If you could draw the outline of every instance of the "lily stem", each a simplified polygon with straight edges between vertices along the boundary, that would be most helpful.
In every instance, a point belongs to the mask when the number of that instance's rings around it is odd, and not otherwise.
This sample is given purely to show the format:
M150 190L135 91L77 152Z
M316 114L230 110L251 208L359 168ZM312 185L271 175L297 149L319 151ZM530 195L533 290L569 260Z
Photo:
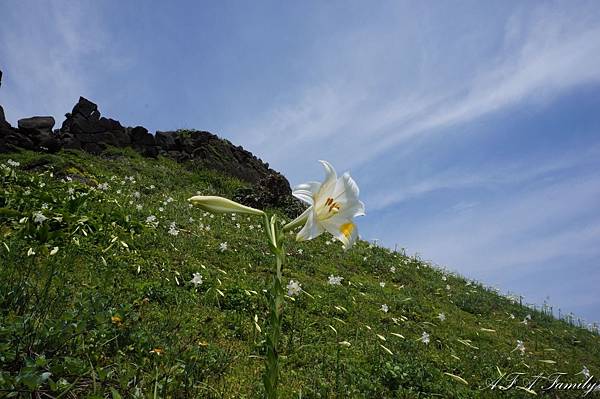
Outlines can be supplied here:
M270 240L270 248L276 258L275 267L272 274L271 284L268 291L269 321L269 328L267 332L266 343L266 348L265 371L263 377L263 381L267 399L276 399L278 395L279 369L279 351L284 302L284 293L282 276L282 272L285 259L285 253L282 243L283 234L276 221L275 215L269 220L268 216L265 219L265 227Z

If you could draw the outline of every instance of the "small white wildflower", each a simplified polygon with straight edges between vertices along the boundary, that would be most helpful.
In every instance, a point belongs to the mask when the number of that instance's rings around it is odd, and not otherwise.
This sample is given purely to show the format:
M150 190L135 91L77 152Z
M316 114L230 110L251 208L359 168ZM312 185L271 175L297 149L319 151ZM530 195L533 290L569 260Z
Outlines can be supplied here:
M152 223L156 221L156 216L152 215L151 215L146 218L146 223Z
M70 188L68 188L67 192L69 195L73 195L75 191L74 190L71 186Z
M380 282L379 284L381 288L384 288L385 286L385 282Z
M155 189L155 186L154 185L150 185L149 189L150 188L151 189Z
M179 230L177 229L175 221L174 223L173 221L170 225L168 232L171 235L176 236L179 234Z
M430 336L427 332L423 332L423 333L420 339L423 343L428 344L430 343Z
M297 250L298 254L302 255L303 253L303 248L302 250L301 248Z
M49 209L49 205L47 203L43 203L41 207L44 211L45 210Z
M239 229L241 227L239 223L236 223L236 228Z
M438 315L438 319L441 321L445 321L446 317L444 313L439 313Z
M189 223L194 223L195 219L194 221L193 217L190 217L188 220Z
M381 311L384 311L382 312L387 313L389 310L389 308L387 304L382 304L381 307Z
M342 281L344 278L340 276L336 276L330 275L328 279L328 284L333 285L342 285Z
M159 212L163 212L164 210L164 208L163 207L159 207L158 210Z
M517 345L515 349L512 351L517 350L518 350L522 353L520 354L524 354L526 349L525 350L524 342L520 340L517 340Z
M298 295L301 291L301 285L298 281L294 280L290 280L286 288L287 288L287 295L291 297Z
M447 277L446 276L442 276L442 280L445 281L447 281Z
M106 183L102 183L97 185L97 189L104 191L108 190L109 186L108 183L104 182Z
M446 290L450 290L451 289L450 285L446 285Z
M211 229L210 225L206 225L204 228L205 231L210 231Z
M139 191L135 191L133 194L133 197L138 199L142 196L141 195Z
M588 368L584 365L582 370L581 373L582 374L586 377L584 378L589 378L590 376L590 372Z
M226 242L221 242L219 246L219 250L222 252L226 251L228 248L228 243ZM207 228L208 230L208 225Z
M166 201L168 203L172 202L175 200L171 197L168 197Z
M13 167L17 167L20 166L20 163L16 161L14 161L11 159L10 158L7 162L7 164Z
M121 188L120 190L119 188L116 192L116 194L121 194L122 192Z
M193 279L189 282L195 285L197 288L197 286L202 284L203 283L202 276L199 274L201 273L193 273Z
M137 204L136 206L136 210L141 211L143 207L141 204Z
M31 190L30 189L26 189L28 190L24 191L24 195L25 195L27 196L31 194Z
M393 265L391 268L390 266L390 271L391 273L395 273L396 271L396 269Z
M45 216L40 212L36 212L35 214L34 212L33 219L34 223L40 224L47 220L47 217Z

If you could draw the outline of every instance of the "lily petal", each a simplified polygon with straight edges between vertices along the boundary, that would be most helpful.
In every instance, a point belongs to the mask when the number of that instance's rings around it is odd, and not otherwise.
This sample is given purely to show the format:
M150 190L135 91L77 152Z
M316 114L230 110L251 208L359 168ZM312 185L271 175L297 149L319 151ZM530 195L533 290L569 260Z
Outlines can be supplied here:
M321 183L317 182L310 182L298 185L293 189L292 195L304 202L312 206L314 202L314 198L319 191L321 187Z
M332 165L328 162L323 160L318 161L322 164L326 172L326 177L319 190L317 196L319 198L327 198L331 192L332 193L335 188L337 180L337 174L335 170Z
M324 229L322 225L317 222L317 216L313 209L309 214L306 223L302 229L298 233L296 237L297 241L311 240L317 237L323 233Z
M322 223L324 228L337 239L342 242L344 251L348 249L354 244L358 237L358 230L355 223L350 219L346 219L343 224L333 220L328 220Z
M359 195L359 190L358 186L354 180L352 178L348 172L347 172L343 174L342 179L343 182L345 187L346 194L350 197L355 200L358 199Z

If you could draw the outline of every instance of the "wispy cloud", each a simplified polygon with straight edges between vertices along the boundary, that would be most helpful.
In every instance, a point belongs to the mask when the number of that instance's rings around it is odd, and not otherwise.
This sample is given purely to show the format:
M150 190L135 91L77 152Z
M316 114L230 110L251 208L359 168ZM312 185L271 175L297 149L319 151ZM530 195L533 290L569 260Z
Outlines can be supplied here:
M514 267L552 260L560 256L600 254L598 242L600 222L593 214L595 205L600 197L600 174L589 174L566 179L511 195L502 196L493 201L478 205L476 211L468 214L449 214L444 217L422 220L416 219L407 236L402 230L386 232L388 237L397 237L407 244L409 250L419 252L443 264L459 266L463 272L484 274L498 269L509 270Z
M542 8L528 14L518 14L506 23L501 54L490 60L482 60L480 65L467 67L466 71L475 72L458 84L454 82L438 87L433 91L421 82L388 94L385 103L380 102L381 91L370 91L374 75L378 74L378 69L362 71L364 80L353 69L345 79L345 70L330 71L324 78L327 83L319 84L309 89L294 102L270 110L260 118L237 125L233 131L245 132L238 138L261 152L278 165L285 162L291 170L298 159L292 154L300 149L318 149L331 160L346 167L355 167L374 158L380 153L419 136L442 133L447 129L527 100L536 103L549 100L564 90L582 84L600 80L600 20L594 12L587 14L583 6L577 13L566 14L560 10ZM360 48L354 48L352 54L336 54L341 58L347 57L351 66L361 54ZM285 142L267 142L264 137L286 137ZM380 80L395 81L403 76L381 75ZM335 148L319 148L325 142L336 143Z
M384 179L399 181L403 184L375 184L367 194L370 211L376 211L433 193L439 190L450 190L473 189L497 191L527 183L539 184L541 180L577 167L595 167L600 157L600 145L594 145L584 148L578 148L563 152L555 156L538 159L531 157L525 160L505 162L501 164L491 164L484 168L479 167L474 170L464 170L464 166L457 166L453 169L438 171L433 174L413 175L409 181L403 181L402 173L387 177Z
M45 2L19 1L5 7L0 18L0 67L4 72L4 80L0 93L8 119L14 124L19 118L42 114L55 116L57 123L61 122L62 115L70 110L80 95L89 95L91 88L99 81L98 72L119 66L123 62L123 57L117 57L111 49L109 33L102 24L102 11L91 2Z

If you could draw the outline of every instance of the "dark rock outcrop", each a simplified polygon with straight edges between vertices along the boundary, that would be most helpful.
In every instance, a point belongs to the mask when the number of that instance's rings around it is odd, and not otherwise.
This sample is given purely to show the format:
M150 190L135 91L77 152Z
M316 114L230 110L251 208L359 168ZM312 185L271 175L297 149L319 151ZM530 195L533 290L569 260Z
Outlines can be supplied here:
M302 213L306 207L303 203L291 195L292 191L286 178L279 173L276 172L261 179L252 187L238 189L234 196L234 200L248 206L261 209L268 207L278 207L284 209L287 216L294 218Z
M247 205L260 208L289 206L292 214L297 213L298 205L291 196L291 191L288 181L280 174L269 168L269 166L251 153L209 132L193 130L183 130L163 132L159 131L154 135L150 134L146 128L138 126L132 128L122 126L119 121L102 117L97 105L81 96L73 110L65 115L66 119L59 130L52 131L55 122L54 118L38 116L19 120L17 129L13 128L4 118L4 112L0 106L0 152L16 151L20 148L31 150L54 152L62 148L83 150L95 154L100 154L110 147L130 147L145 156L153 157L162 156L168 157L180 162L188 162L191 168L209 168L251 183L254 187L238 191L237 198Z
M53 132L52 129L54 127L55 121L53 117L49 116L36 116L30 118L20 119L18 122L18 129L20 133L30 139L34 148L38 148L50 152L57 152L61 147L58 135Z
M54 127L55 121L52 116L38 116L34 117L21 119L18 122L18 128L25 130L45 132L52 132L52 128Z
M91 153L98 154L105 150L108 146L119 147L124 147L131 144L131 138L126 128L121 125L118 121L102 117L96 104L80 96L79 102L74 107L71 113L66 113L66 119L63 123L60 132L64 139L66 148L70 148L81 149Z
M11 128L10 124L6 121L5 116L4 110L2 106L0 104L0 133L1 133L3 129L9 129ZM0 86L1 88L2 80L2 72L0 69Z

